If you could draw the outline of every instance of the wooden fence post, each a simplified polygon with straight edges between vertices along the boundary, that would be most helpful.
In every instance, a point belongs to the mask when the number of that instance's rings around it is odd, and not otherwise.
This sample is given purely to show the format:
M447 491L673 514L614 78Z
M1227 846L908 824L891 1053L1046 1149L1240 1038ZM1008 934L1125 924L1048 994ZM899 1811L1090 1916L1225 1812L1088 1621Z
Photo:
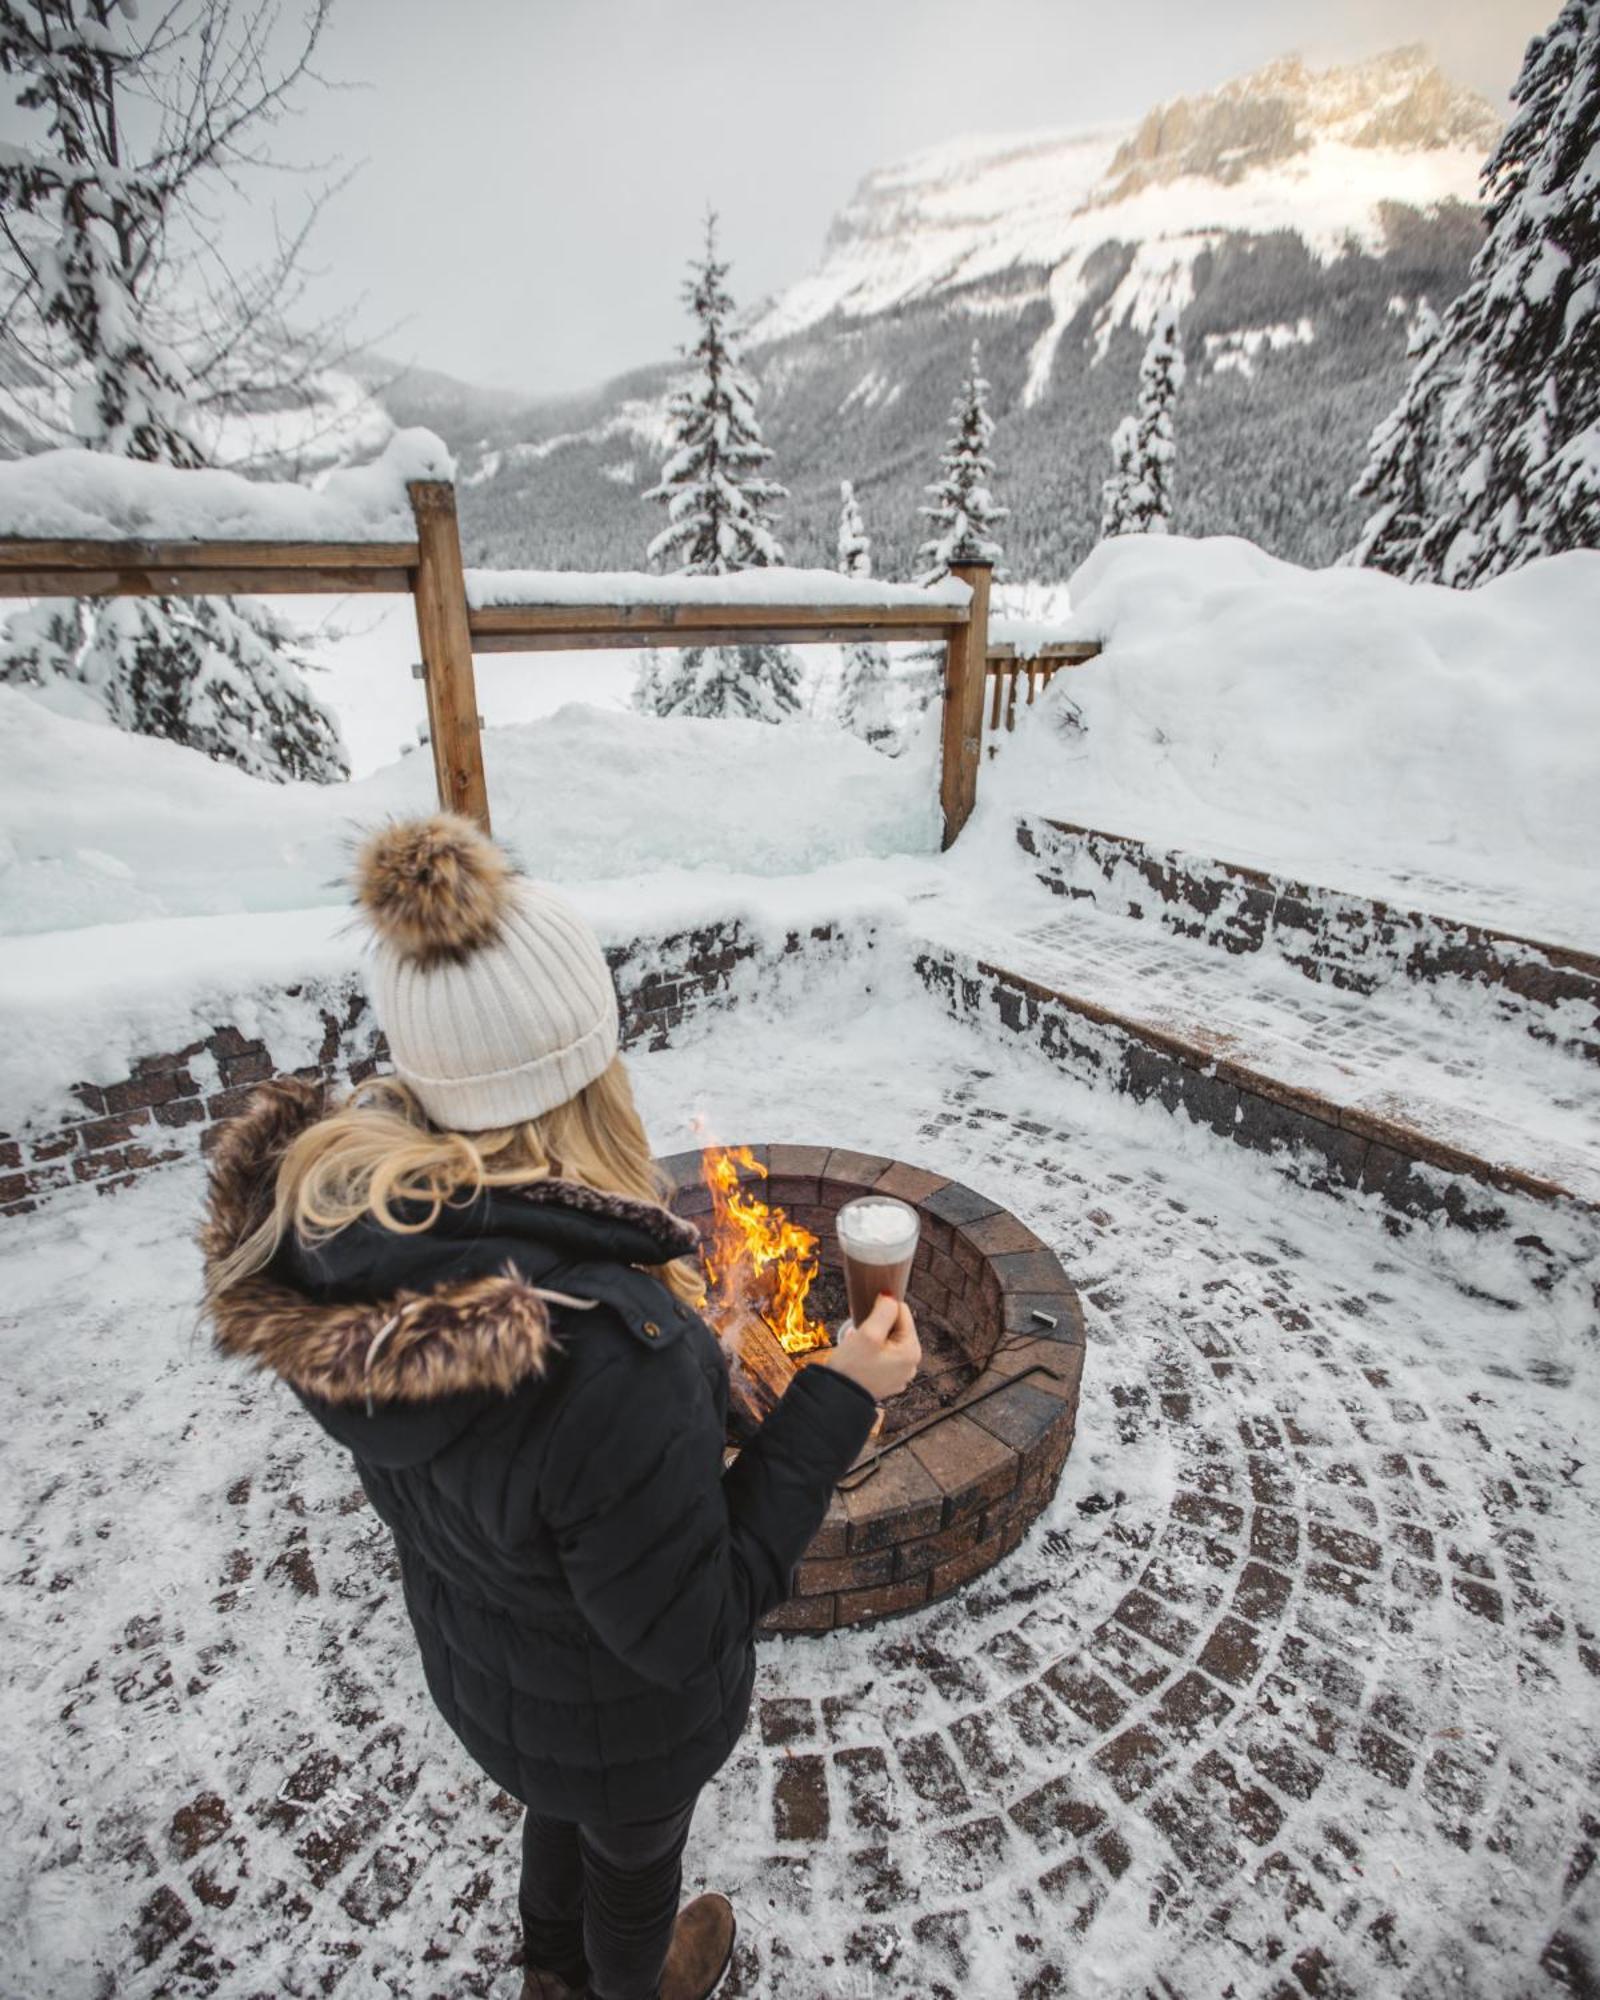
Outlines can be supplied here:
M454 487L446 481L420 481L407 487L419 531L414 596L439 805L475 819L488 833L490 822Z
M992 565L985 563L952 564L951 574L970 585L971 613L968 623L952 629L946 645L942 729L941 802L944 818L943 847L951 847L974 808L980 758L988 643L988 605Z

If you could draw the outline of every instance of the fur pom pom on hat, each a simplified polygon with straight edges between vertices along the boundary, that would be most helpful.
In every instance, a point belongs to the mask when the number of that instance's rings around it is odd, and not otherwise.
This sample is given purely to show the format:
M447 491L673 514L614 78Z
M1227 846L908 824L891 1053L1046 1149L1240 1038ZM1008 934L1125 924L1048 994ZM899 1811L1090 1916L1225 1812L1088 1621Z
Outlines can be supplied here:
M437 1126L475 1132L534 1118L569 1100L607 1068L618 1050L619 1025L615 988L601 947L585 920L564 900L516 872L504 852L470 819L444 812L382 827L361 844L354 875L355 898L372 934L366 984L398 1072Z

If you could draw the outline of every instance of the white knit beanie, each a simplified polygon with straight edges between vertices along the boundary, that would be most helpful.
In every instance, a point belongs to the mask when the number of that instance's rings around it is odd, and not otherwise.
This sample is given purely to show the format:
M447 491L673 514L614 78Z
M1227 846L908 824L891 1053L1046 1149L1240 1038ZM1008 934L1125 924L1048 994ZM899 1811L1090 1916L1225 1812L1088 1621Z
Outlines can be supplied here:
M532 1119L573 1098L610 1065L619 1045L619 1017L614 983L598 940L582 917L562 899L514 872L504 852L465 816L445 812L391 825L370 836L360 850L355 875L356 898L372 929L365 983L399 1075L437 1126L475 1132Z

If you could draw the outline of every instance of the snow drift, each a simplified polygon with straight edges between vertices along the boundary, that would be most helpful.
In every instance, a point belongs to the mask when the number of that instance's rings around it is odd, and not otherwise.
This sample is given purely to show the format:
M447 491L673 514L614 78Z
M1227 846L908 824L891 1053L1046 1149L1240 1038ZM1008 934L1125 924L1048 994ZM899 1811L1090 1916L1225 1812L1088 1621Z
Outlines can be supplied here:
M980 805L1012 813L1025 808L1234 860L1298 870L1338 889L1411 882L1491 890L1502 924L1511 905L1565 907L1592 939L1598 923L1592 863L1600 850L1600 677L1593 664L1600 621L1600 553L1576 552L1538 561L1471 592L1405 582L1358 568L1301 569L1234 538L1125 537L1102 543L1071 579L1073 623L1103 639L1101 658L1055 677L1035 716L980 777Z
M363 829L393 814L431 810L435 801L432 759L422 750L348 786L266 785L187 749L60 713L16 689L0 687L0 933L35 932L173 916L295 909L342 902L350 847ZM563 883L635 877L668 868L733 870L760 876L806 871L838 859L933 850L938 842L937 780L930 754L890 760L834 727L798 719L779 729L758 723L652 718L572 704L538 722L485 730L485 763L495 830L535 877Z

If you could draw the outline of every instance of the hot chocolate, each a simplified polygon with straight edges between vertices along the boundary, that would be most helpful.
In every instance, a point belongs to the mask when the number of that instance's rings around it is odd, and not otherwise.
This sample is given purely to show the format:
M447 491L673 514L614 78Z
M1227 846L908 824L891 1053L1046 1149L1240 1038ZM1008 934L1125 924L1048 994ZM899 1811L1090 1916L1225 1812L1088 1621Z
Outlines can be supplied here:
M920 1219L916 1211L904 1203L889 1197L869 1196L847 1203L839 1212L835 1226L851 1321L858 1325L867 1317L879 1295L886 1292L903 1302L920 1232Z

